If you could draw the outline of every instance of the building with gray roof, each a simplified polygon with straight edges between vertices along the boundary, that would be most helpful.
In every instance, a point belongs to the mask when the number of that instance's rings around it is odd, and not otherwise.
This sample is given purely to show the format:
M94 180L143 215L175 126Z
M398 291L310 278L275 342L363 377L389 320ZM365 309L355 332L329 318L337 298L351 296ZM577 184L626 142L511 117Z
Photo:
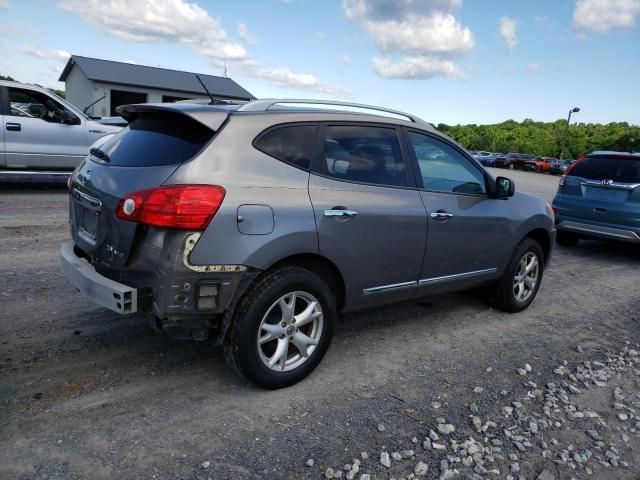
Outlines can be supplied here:
M180 100L208 97L194 73L122 62L112 61L72 55L68 61L59 79L66 84L66 99L82 110L93 104L86 112L93 116L106 116L117 115L115 108L124 104L143 103L172 102ZM227 77L197 74L215 99L248 101L256 98L233 80Z

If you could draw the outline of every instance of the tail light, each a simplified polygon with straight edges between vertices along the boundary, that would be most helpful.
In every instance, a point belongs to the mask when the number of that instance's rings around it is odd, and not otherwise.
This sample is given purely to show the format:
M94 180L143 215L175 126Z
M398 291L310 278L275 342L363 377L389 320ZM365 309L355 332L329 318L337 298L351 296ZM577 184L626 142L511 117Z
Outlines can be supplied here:
M226 190L222 186L200 185L170 185L134 192L119 200L115 215L118 219L143 224L161 227L194 230L204 230L218 211L226 194Z
M569 174L572 169L579 163L583 161L586 157L582 157L573 162L571 165L569 165L561 177L559 182L559 186L564 186L566 178Z
M71 192L73 185L74 180L77 172L79 170L80 166L77 166L69 176L67 179L67 187L69 192Z

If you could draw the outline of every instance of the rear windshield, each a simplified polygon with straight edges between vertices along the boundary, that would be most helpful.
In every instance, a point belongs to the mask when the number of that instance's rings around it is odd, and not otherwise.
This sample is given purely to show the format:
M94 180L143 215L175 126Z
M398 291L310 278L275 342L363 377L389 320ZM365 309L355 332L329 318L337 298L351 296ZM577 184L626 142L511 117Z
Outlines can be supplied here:
M570 172L570 175L592 180L611 180L622 183L640 183L640 160L612 157L589 157L584 160L576 164Z
M142 167L178 164L194 157L208 142L212 137L214 132L198 122L180 114L161 112L152 112L143 114L98 148L108 156L108 164L116 166L138 166Z

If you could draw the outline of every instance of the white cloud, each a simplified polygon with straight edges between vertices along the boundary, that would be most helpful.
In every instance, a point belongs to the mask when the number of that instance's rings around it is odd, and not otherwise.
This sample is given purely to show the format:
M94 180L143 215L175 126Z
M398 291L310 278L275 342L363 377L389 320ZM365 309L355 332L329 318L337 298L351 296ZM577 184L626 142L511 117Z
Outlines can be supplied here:
M383 52L400 52L410 54L418 54L427 55L431 54L458 55L466 53L472 49L474 45L473 35L469 29L464 27L450 14L435 13L429 17L412 17L401 20L392 20L381 22L369 22L366 27L373 35L379 49Z
M8 0L0 0L0 9L4 9L8 8L9 5Z
M517 34L517 30L520 22L506 16L500 17L499 32L500 34L510 50L514 49L518 41Z
M31 45L27 45L22 47L21 51L25 54L30 56L34 56L39 58L51 60L62 60L66 61L71 55L70 53L64 50L43 50L36 46Z
M265 78L277 86L284 88L295 88L301 90L317 91L323 93L344 96L348 96L348 91L342 87L324 83L317 79L314 75L308 74L298 74L291 72L289 68L283 67L284 68L262 69L259 74L259 78Z
M461 7L463 0L342 0L342 6L346 18L357 23L372 36L377 48L385 57L372 59L374 71L385 78L431 78L435 76L453 77L459 71L451 59L465 54L474 48L475 43L473 33L456 19L453 12Z
M631 28L635 26L636 16L640 15L640 0L577 0L573 15L573 29L575 33L581 36L596 33L606 33L614 29L627 28Z
M343 54L340 61L346 65L351 65L352 63L352 58L347 54Z
M250 33L247 26L243 23L238 23L237 28L238 37L240 38L241 42L247 45L252 45L256 43L255 39Z
M115 36L129 41L144 42L164 41L183 43L218 61L231 60L239 60L247 57L247 52L241 45L231 42L217 19L210 17L206 10L193 3L188 3L182 0L138 0L134 2L127 0L61 0L60 5L64 9L78 13L83 19Z
M458 69L452 61L436 57L429 57L419 56L417 57L403 57L400 61L395 63L385 59L374 58L372 61L374 70L377 74L385 78L406 79L429 79L438 76L443 76L447 78L451 78L459 75Z
M114 36L128 41L141 42L158 42L163 41L182 44L207 57L214 66L220 67L224 64L235 67L239 73L252 77L265 79L278 87L301 89L346 96L346 90L339 86L325 83L310 74L299 74L292 72L287 68L270 68L262 66L251 57L244 46L231 40L219 20L213 17L196 3L184 0L58 0L63 9L78 13L82 19ZM238 24L238 36L246 45L251 44L248 30L244 24Z
M539 71L540 67L541 66L537 63L533 62L527 65L527 70L534 73Z
M130 59L123 59L122 62L125 63L135 65L140 65L140 63L134 60Z

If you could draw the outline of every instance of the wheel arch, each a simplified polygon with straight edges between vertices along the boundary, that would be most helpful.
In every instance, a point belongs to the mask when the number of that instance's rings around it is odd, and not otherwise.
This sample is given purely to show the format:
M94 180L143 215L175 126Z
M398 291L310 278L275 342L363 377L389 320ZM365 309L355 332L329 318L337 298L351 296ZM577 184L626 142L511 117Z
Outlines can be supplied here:
M335 264L325 257L318 254L310 253L299 253L281 259L276 262L266 270L270 270L284 266L294 266L306 269L319 276L329 287L335 298L337 311L339 312L344 308L346 291L343 276Z
M537 228L528 232L521 240L521 241L526 238L530 238L538 242L542 248L544 256L544 263L546 267L550 258L552 246L550 233L546 229L542 228Z

